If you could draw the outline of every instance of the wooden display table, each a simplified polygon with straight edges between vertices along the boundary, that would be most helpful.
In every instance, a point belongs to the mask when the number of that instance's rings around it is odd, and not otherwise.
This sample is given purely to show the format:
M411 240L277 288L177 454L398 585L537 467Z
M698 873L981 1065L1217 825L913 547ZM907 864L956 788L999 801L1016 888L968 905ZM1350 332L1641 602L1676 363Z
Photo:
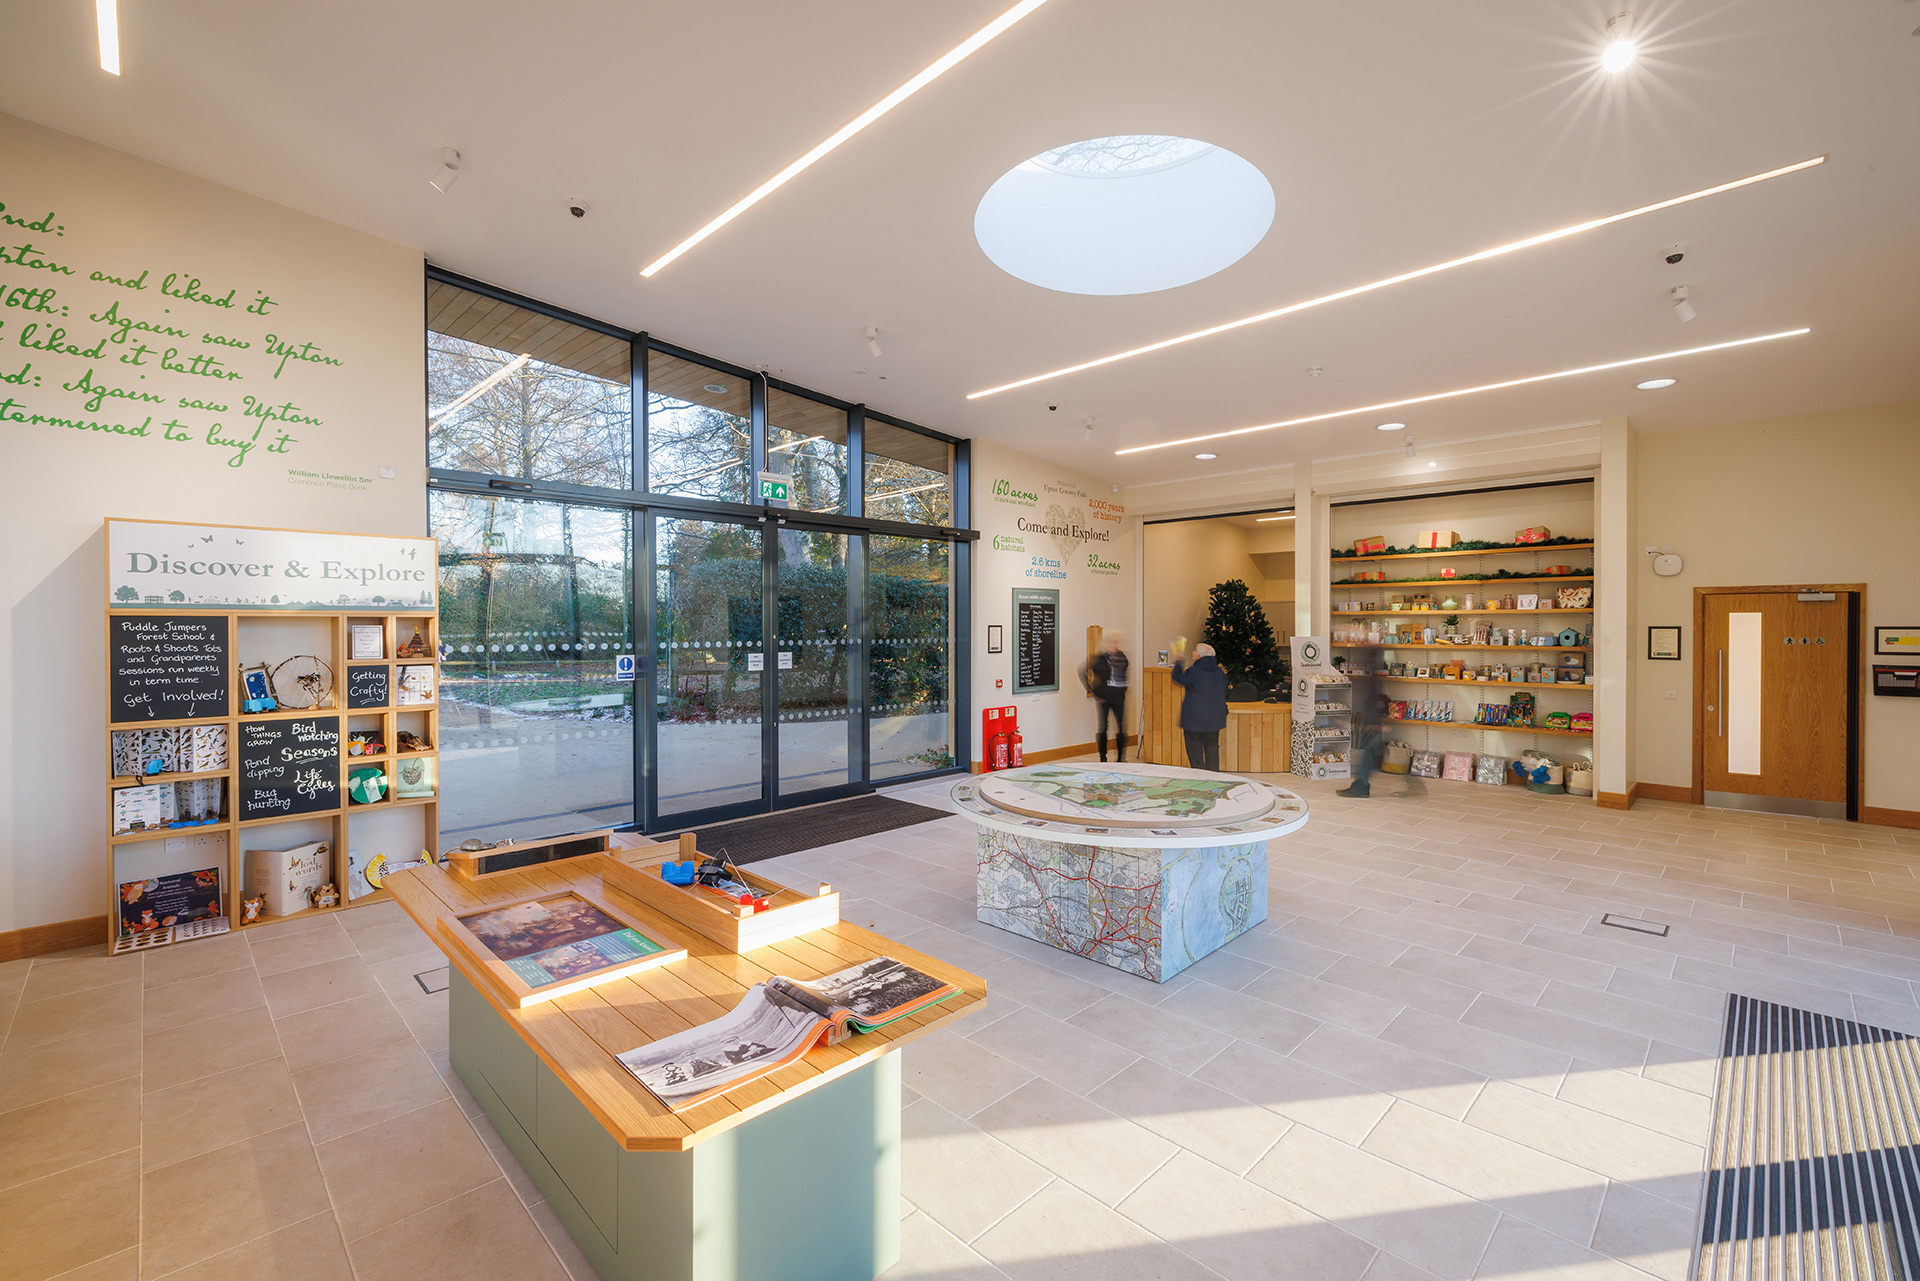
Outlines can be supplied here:
M986 999L981 978L845 921L739 955L616 888L618 876L602 878L614 855L594 854L467 883L435 865L392 874L385 884L404 909L449 956L452 1065L604 1280L691 1281L837 1281L878 1275L899 1257L900 1138L899 1046L971 1013ZM960 993L906 1020L811 1051L797 1063L685 1112L671 1113L616 1061L615 1055L726 1014L753 984L778 973L805 981L878 955L890 956L962 988ZM516 1010L476 963L442 935L439 919L573 888L603 897L688 951L687 959ZM624 864L645 868L676 852L671 845L622 850Z
M1228 725L1220 733L1220 766L1224 773L1285 773L1291 769L1291 707L1285 703L1228 703ZM1141 740L1138 756L1142 762L1183 767L1189 766L1178 718L1186 691L1171 680L1171 667L1145 667Z

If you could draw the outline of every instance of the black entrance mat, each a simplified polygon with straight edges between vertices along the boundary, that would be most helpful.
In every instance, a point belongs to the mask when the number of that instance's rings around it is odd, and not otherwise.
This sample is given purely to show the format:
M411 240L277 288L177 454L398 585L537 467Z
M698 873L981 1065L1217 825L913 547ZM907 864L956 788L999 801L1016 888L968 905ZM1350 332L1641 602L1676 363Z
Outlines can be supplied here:
M951 812L877 795L870 795L693 829L702 855L725 853L735 864L746 864L951 816ZM655 840L671 840L676 834L650 837Z

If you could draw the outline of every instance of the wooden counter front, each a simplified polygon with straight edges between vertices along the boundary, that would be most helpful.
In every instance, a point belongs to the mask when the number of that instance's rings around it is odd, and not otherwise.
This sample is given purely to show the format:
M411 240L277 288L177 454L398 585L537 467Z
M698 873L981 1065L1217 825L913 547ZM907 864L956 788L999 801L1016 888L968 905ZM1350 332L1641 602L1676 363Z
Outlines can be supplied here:
M1291 768L1291 709L1287 703L1228 703L1228 724L1220 733L1220 763L1223 773L1283 773ZM1185 767L1189 766L1178 718L1186 691L1172 681L1170 667L1145 667L1140 760L1147 763Z
M614 1142L629 1152L682 1152L859 1068L910 1041L972 1012L986 998L985 982L977 976L846 921L737 955L620 890L601 874L613 855L594 854L470 882L459 881L439 865L392 873L384 883L408 914L446 952L451 963L600 1123ZM616 1061L615 1055L729 1013L753 984L779 974L806 981L880 955L889 956L958 986L962 992L915 1015L832 1046L817 1047L796 1063L687 1111L672 1113ZM481 967L459 949L445 946L439 919L575 888L609 896L624 910L688 950L689 958L519 1010L503 1000ZM621 851L628 864L656 861L675 847L646 845Z

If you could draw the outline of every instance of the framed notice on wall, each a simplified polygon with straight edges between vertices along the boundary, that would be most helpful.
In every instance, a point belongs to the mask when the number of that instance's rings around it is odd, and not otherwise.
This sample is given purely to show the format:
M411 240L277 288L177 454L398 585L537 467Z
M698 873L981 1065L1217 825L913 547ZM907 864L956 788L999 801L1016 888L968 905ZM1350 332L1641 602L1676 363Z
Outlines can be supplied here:
M1059 687L1059 591L1052 589L1015 588L1012 593L1016 635L1013 659L1014 694L1058 691Z

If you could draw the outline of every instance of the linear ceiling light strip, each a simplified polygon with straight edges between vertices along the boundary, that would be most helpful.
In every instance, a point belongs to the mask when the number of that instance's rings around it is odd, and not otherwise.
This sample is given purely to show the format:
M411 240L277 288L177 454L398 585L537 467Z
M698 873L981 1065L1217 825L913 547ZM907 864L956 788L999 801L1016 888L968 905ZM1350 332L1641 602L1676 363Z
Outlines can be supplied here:
M849 139L1044 4L1047 0L1022 0L782 170L641 271L642 278L651 277Z
M1325 421L1347 416L1460 397L1492 391L1756 344L1811 333L1810 328L1804 327L1682 350L1672 351L1364 406L1116 450L1115 455L1132 454Z
M1824 164L1829 157L1823 155L1612 215L1575 224L1468 255L1160 341L971 393L966 398L976 399L1147 354L1330 303L1490 259L1722 193L1735 190Z

